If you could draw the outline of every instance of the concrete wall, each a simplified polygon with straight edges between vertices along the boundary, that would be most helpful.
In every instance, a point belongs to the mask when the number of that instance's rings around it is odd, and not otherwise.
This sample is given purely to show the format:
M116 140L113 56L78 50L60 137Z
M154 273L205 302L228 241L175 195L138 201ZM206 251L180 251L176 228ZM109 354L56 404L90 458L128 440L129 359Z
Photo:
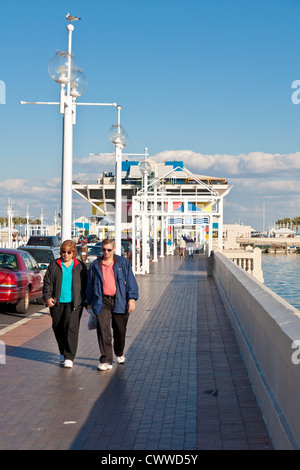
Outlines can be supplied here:
M215 252L214 257L213 275L233 328L257 398L274 444L276 449L300 449L300 312L283 299L238 267L221 252ZM299 341L299 346L293 341Z

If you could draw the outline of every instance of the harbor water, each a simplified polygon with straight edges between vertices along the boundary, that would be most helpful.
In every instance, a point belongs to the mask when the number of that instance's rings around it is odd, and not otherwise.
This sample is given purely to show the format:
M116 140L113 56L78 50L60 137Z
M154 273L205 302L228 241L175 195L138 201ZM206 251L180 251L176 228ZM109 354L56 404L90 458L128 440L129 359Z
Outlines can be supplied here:
M262 267L264 279L264 284L274 292L283 298L296 308L300 310L300 291L299 287L300 281L300 254L295 253L285 254L280 254L262 253Z

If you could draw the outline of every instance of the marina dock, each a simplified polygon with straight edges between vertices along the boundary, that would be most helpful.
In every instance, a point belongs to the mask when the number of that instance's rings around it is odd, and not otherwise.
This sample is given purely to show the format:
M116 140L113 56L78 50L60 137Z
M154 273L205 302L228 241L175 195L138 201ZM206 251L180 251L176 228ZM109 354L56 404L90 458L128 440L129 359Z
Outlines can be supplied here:
M239 237L235 240L241 245L241 248L244 248L249 245L263 249L262 251L273 253L286 253L294 251L299 252L300 250L300 237L248 237Z

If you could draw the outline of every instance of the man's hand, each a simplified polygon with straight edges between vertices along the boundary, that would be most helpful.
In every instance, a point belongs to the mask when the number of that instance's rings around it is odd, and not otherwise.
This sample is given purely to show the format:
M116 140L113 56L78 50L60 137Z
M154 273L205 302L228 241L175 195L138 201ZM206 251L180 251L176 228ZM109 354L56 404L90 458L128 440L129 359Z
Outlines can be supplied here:
M86 307L86 311L87 310L89 314L93 313L92 309L92 305L87 305Z
M135 300L133 299L129 299L128 304L128 313L131 313L134 309L135 311Z

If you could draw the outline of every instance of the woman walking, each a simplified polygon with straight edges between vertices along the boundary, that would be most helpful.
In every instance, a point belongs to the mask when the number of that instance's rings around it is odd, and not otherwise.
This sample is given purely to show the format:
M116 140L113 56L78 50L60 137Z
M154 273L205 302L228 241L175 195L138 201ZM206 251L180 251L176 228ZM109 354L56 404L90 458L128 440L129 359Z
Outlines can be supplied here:
M87 280L87 269L84 263L76 258L77 254L76 243L71 240L65 240L60 247L60 258L50 263L45 274L43 292L43 298L46 304L49 308L52 319L52 326L59 350L60 354L60 361L67 368L73 367L73 362L77 351L79 328L80 321L85 301L85 292Z
M184 258L186 246L186 243L183 236L182 237L179 242L179 252L180 258Z

